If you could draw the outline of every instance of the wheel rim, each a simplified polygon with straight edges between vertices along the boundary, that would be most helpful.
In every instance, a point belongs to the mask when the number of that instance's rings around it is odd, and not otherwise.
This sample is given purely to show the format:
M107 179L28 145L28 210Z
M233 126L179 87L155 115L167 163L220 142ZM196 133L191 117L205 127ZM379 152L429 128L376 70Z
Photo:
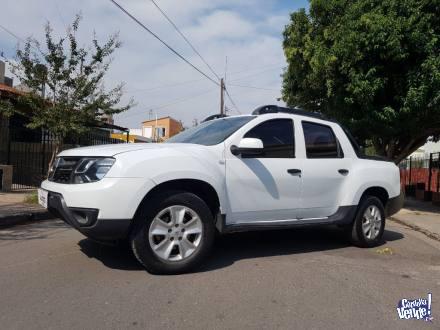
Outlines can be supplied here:
M200 244L203 232L203 224L199 216L195 211L188 207L179 205L174 205L164 209L158 213L151 223L148 234L149 238L149 243L152 250L160 259L168 261L180 261L189 257L196 251Z
M382 223L382 216L379 208L374 205L369 205L364 212L362 222L362 226L363 232L366 238L370 239L374 239L378 236L381 229Z

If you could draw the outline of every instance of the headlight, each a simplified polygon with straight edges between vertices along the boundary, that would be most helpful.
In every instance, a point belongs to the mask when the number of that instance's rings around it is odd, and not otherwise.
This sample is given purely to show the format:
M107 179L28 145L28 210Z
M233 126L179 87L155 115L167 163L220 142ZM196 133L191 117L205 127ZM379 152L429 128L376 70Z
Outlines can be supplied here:
M48 177L51 178L53 177L54 173L58 166L61 158L60 157L56 157L52 163L52 164L49 169Z
M73 176L73 183L86 183L95 182L101 180L107 173L115 162L115 159L111 158L82 158L78 163L74 171Z

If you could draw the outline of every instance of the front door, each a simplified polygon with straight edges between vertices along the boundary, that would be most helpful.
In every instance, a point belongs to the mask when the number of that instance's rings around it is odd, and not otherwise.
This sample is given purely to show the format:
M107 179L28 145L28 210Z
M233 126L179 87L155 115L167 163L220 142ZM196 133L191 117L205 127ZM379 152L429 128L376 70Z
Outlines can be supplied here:
M258 124L242 136L237 137L237 141L232 142L237 145L242 138L257 138L263 141L264 153L257 156L233 156L227 148L226 153L226 184L230 208L226 220L228 224L237 223L250 223L296 219L298 215L298 210L300 205L301 181L300 173L302 160L295 158L294 127L292 119L272 119Z

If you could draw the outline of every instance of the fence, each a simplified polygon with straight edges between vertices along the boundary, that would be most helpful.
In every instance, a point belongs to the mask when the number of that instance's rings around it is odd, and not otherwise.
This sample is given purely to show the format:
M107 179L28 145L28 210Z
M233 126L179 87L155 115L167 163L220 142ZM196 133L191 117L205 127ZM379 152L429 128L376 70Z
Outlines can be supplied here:
M54 136L49 131L39 129L33 130L23 127L10 126L6 121L0 127L0 164L13 165L13 171L12 190L33 189L39 186L41 182L47 175L48 167L52 154L56 146L56 142ZM109 131L98 129L93 130L80 136L70 136L64 139L61 149L62 150L83 146L106 144L125 143L124 141L111 138Z
M403 161L399 165L402 185L406 187L407 192L411 195L414 190L423 190L428 193L439 192L440 186L440 152L428 154L430 155L426 157L411 157Z

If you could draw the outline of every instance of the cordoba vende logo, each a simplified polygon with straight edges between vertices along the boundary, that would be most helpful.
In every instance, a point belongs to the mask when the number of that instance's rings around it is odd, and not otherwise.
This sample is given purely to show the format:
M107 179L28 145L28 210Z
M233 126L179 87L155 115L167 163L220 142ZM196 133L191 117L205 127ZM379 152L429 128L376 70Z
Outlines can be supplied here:
M399 301L397 308L398 315L400 319L413 319L429 321L433 321L432 312L432 295L430 292L427 299L420 298L411 300L409 299L403 299Z

